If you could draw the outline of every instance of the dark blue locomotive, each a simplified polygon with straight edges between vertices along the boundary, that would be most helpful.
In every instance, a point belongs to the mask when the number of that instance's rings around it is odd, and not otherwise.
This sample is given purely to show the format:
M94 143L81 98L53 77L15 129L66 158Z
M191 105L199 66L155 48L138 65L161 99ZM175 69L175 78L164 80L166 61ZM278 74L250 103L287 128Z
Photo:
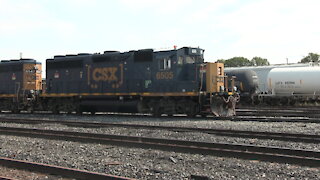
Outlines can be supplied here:
M0 63L0 110L10 110L14 112L18 112L21 110L27 110L32 111L37 100L36 96L38 96L42 88L41 68L42 68L41 64L35 60L31 59L18 59L16 60L2 60Z
M152 113L154 115L183 113L192 116L199 114L213 113L220 115L224 115L233 114L232 106L228 105L230 98L227 98L233 93L227 91L227 79L224 75L224 71L223 64L217 63L204 63L203 55L204 49L185 47L183 48L165 51L154 51L150 49L126 52L106 51L102 54L84 54L60 56L56 56L52 59L47 59L46 84L46 93L41 94L42 102L42 107L57 113L61 111L73 112L74 111L80 113L85 111L93 113L100 111Z

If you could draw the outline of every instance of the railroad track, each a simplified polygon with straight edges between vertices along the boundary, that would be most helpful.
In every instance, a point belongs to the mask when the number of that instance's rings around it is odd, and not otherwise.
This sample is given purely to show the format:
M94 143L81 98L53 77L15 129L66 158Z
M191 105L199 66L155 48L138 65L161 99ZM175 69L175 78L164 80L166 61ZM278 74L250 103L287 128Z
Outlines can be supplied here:
M17 180L15 179L3 176L0 176L0 180Z
M123 177L105 174L87 171L63 167L51 165L32 162L13 159L8 158L4 157L0 157L0 165L1 165L12 168L19 169L28 170L34 172L38 172L47 174L58 175L64 177L66 177L76 179L85 179L104 180L132 180L129 178ZM6 179L10 179L12 178L4 177L2 178ZM2 179L1 176L0 179Z
M236 112L237 116L268 116L287 117L301 117L316 118L320 118L320 109L318 110L310 109L312 110L304 109L306 110L298 109L237 109Z
M85 133L65 131L60 131L37 129L18 128L0 127L0 133L2 134L28 137L45 138L62 140L77 141L88 143L110 144L117 146L123 146L140 148L155 149L178 152L204 154L225 157L232 157L244 159L268 161L270 162L287 163L313 167L320 167L320 152L316 151L312 151L289 149L283 148L259 146L235 144L217 143L212 143L178 140L154 138L114 135L89 133Z
M202 128L188 127L166 126L162 126L158 125L156 126L152 125L134 124L113 123L99 122L73 121L66 121L54 120L32 119L26 119L0 118L0 122L21 123L54 123L64 124L64 125L80 127L86 127L86 128L90 127L94 128L109 127L135 128L146 129L153 129L174 131L185 132L197 132L204 133L213 134L221 136L238 137L246 138L269 139L285 141L299 142L310 143L320 143L320 135L303 134L295 133L281 133L273 132L251 131L238 130L224 129Z
M212 115L208 115L204 117L197 116L192 118L196 120L200 119L211 120L223 120L244 121L249 121L272 122L293 122L316 123L320 123L320 111L315 109L307 110L300 110L294 109L290 110L268 109L267 108L261 109L254 109L237 109L236 112L237 115L233 117L216 117ZM152 118L154 118L149 114L139 114L117 113L107 113L107 115L117 116L126 117ZM165 116L160 118L166 118L170 119L174 118L189 119L191 118L189 117L179 115L173 116ZM46 112L36 113L39 114L46 115L52 113ZM106 115L105 112L101 114L96 114L96 116ZM90 114L84 114L80 116L93 116ZM9 112L4 112L7 113ZM8 113L11 114L13 113ZM28 114L30 113L25 113Z
M275 115L272 117L265 115L265 114L258 116L251 114L244 115L244 113L242 116L238 116L226 118L219 118L216 120L223 120L242 121L246 121L265 122L288 122L307 123L320 123L320 118L313 118L297 116L298 117L276 117Z

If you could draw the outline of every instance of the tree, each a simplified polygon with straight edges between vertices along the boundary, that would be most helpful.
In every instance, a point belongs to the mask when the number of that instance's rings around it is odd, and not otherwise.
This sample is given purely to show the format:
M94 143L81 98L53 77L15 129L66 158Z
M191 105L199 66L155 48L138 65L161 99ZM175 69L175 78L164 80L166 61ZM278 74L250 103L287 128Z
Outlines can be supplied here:
M301 60L299 63L303 63L314 62L319 62L320 60L319 61L320 56L320 55L319 55L315 53L309 53L308 56L307 56L302 59Z
M224 59L219 59L215 62L219 63L223 63L224 65L225 61Z
M266 59L259 57L253 57L251 61L252 66L263 66L270 65L270 64L267 59Z
M251 64L250 60L246 59L248 58L240 57L233 57L233 58L225 60L224 65L226 67L236 67L247 66L251 66Z
M267 59L266 59L259 57L255 57L250 61L249 59L242 57L235 57L225 60L223 59L219 59L215 62L224 63L225 68L226 67L234 67L251 66L263 66L270 65L270 64Z

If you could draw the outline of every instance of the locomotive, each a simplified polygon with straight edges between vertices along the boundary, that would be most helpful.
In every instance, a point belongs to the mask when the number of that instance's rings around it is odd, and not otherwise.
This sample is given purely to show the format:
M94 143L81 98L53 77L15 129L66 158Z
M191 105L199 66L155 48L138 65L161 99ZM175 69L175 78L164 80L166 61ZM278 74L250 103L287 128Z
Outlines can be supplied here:
M97 112L149 113L155 116L178 114L186 114L190 116L212 114L219 116L230 116L235 114L234 106L237 100L237 95L233 87L233 79L225 76L223 63L205 63L203 56L204 50L199 48L183 47L183 48L164 51L156 51L149 49L125 52L111 51L106 51L102 54L93 54L83 53L75 55L55 56L51 59L46 59L46 74L45 87L41 88L41 64L33 60L25 60L2 62L0 64L32 64L32 68L16 69L19 73L8 69L8 76L15 74L22 77L4 81L9 83L11 88L6 91L1 91L1 110L10 110L16 112L28 110L28 111L43 110L55 113L64 112L75 113L89 112L93 114ZM32 77L32 81L26 80L24 72L28 71ZM14 86L19 83L25 85L18 88Z
M19 60L2 60L0 64L0 81L1 85L0 88L0 110L10 110L14 112L17 112L21 109L32 111L37 99L36 99L40 92L42 88L42 77L41 73L42 69L41 63L37 62L36 60L30 59L21 59Z

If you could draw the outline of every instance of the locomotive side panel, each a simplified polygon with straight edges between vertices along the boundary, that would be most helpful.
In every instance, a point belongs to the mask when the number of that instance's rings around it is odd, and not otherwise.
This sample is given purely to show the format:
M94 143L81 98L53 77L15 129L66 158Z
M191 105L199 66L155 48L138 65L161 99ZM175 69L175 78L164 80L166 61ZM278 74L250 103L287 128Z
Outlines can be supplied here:
M23 69L23 64L17 61L2 61L0 64L0 84L1 82L0 90L1 96L7 97L5 96L11 96L17 94L22 87L23 75L22 71Z
M203 57L198 53L194 52L194 55L188 55L188 51L183 48L179 50L156 52L152 50L142 50L123 53L109 53L84 56L64 57L57 56L56 58L47 60L47 94L63 94L67 95L78 94L89 95L91 94L102 95L121 95L113 93L123 93L123 95L130 95L130 93L146 93L187 92L197 92L199 89L199 80L198 78L199 68L196 64L203 63Z
M73 93L77 93L83 89L84 89L83 84L82 82L85 76L83 69L83 61L86 59L82 57L73 58L75 57L65 57L57 56L53 59L47 59L46 64L47 64L46 77L46 93L62 94Z

